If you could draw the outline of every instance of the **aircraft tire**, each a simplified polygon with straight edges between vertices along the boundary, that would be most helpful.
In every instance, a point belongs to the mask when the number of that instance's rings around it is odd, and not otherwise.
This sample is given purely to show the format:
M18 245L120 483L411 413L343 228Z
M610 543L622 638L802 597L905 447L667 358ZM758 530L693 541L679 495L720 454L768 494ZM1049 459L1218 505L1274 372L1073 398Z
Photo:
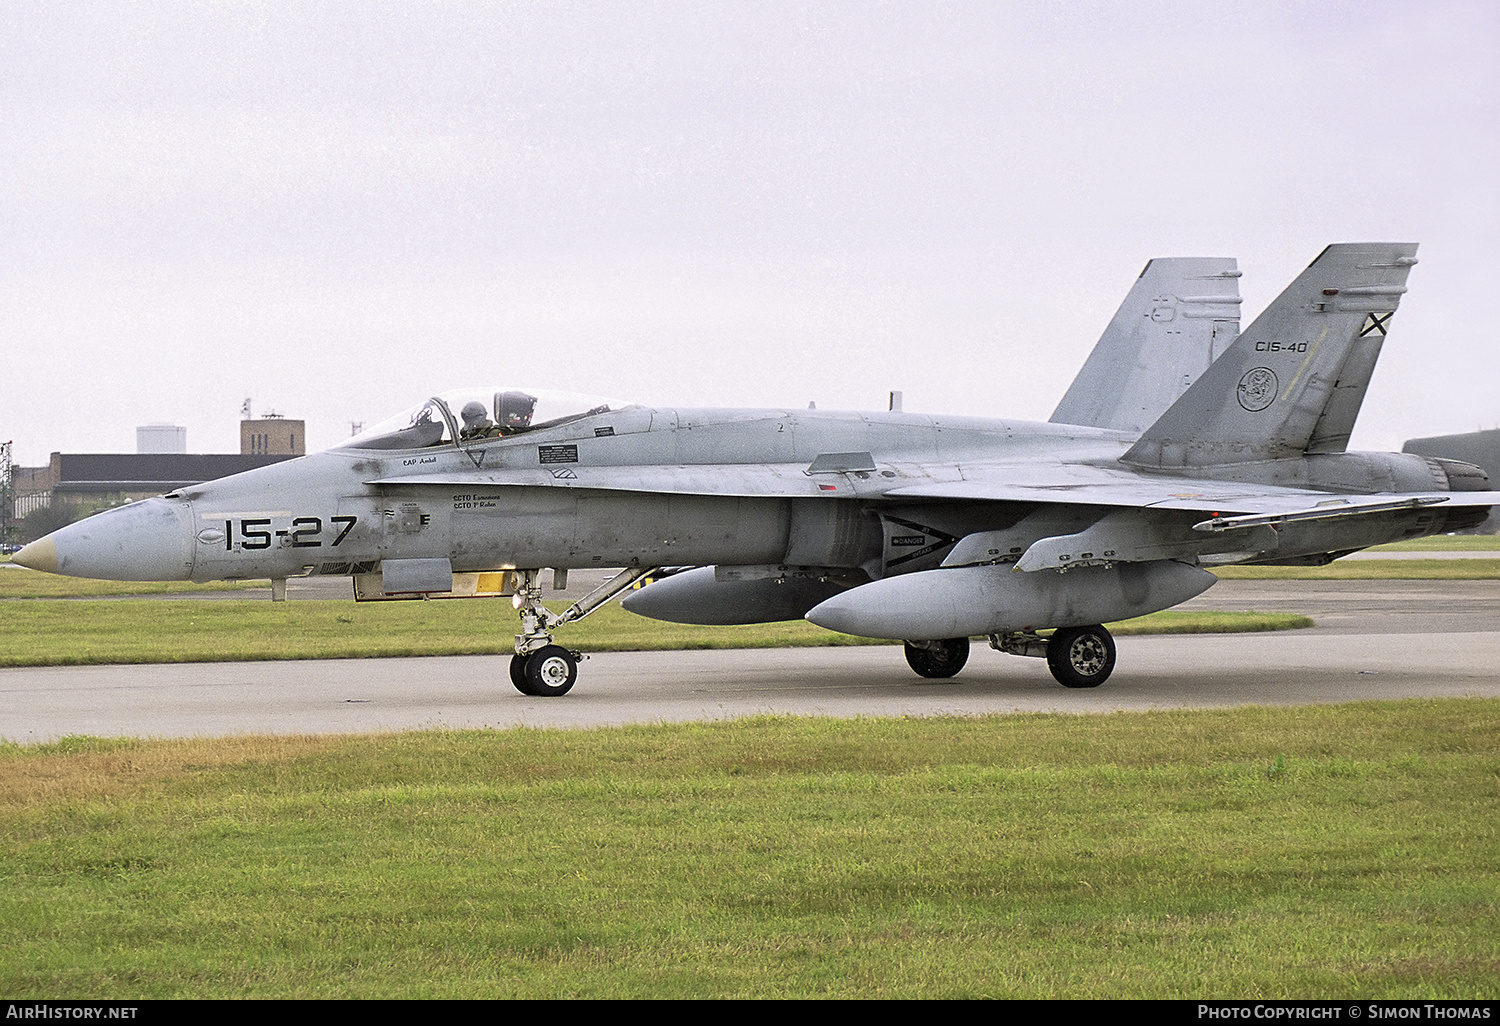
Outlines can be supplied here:
M922 677L935 679L950 678L957 674L965 665L970 653L969 639L964 637L929 642L927 647L909 642L905 643L905 656L912 669Z
M1116 659L1116 650L1111 634L1102 626L1094 625L1057 629L1049 640L1047 648L1047 660L1049 668L1055 679L1066 688L1092 688L1103 684L1112 673Z
M509 669L510 679L515 688L523 694L531 695L526 674L526 667L527 657L516 653L511 659Z
M526 693L537 697L552 697L567 694L577 679L577 663L571 652L559 646L549 645L528 656L525 663L525 676L528 687Z

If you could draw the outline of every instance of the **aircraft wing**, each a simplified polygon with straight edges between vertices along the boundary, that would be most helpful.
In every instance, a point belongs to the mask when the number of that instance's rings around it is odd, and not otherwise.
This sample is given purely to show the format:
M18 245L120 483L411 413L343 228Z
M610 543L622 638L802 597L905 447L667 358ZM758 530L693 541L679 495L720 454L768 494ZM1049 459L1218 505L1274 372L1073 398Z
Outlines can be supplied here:
M969 476L968 480L893 489L887 497L1099 506L1102 518L1082 532L1040 538L1032 541L1016 563L1016 570L1029 571L1088 565L1102 561L1133 562L1201 556L1208 535L1246 531L1243 540L1232 534L1225 540L1248 551L1265 548L1269 533L1251 534L1253 528L1278 530L1293 523L1352 519L1431 507L1439 510L1500 505L1500 491L1481 491L1339 494L1294 488L1176 478L1117 477L1105 468L1073 466L1070 480L1054 473L1048 481ZM1019 540L998 532L980 532L961 539L944 560L945 567L985 562ZM1174 527L1152 511L1176 511L1192 515L1192 520Z
M1204 512L1217 531L1295 520L1320 519L1439 504L1452 508L1500 505L1500 491L1335 494L1299 488L1174 477L1151 477L1127 470L1089 464L923 465L879 464L895 476L867 471L817 471L818 463L667 466L576 466L494 469L383 477L366 482L378 486L539 487L742 497L857 497L888 500L927 499L1082 505Z
M1500 491L1339 494L1287 487L1187 479L1127 477L1116 480L1064 480L1059 476L1048 482L1008 481L977 479L894 488L885 493L886 498L912 498L1071 504L1169 510L1198 511L1215 515L1229 514L1214 531L1291 520L1318 519L1443 503L1455 508L1500 505Z

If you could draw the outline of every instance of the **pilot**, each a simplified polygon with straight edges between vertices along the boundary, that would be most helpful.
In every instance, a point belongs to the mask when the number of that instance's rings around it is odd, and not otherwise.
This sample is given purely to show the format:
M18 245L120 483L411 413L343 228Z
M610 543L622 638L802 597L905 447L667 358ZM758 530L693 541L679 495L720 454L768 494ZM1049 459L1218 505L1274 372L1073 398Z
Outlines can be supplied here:
M497 403L501 434L515 434L529 430L537 401L535 397L521 391L507 391L499 394Z
M463 425L460 434L462 439L484 438L493 425L489 418L484 404L477 400L471 400L462 407L460 414Z

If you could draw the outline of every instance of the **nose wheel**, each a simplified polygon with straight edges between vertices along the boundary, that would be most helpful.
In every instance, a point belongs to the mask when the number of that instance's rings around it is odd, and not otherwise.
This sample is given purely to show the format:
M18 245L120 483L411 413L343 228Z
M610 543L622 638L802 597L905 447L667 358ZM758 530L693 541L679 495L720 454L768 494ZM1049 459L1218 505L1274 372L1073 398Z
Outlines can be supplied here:
M560 696L567 693L577 679L577 655L559 646L549 645L529 654L513 656L510 666L511 683L523 694L540 697Z
M571 689L577 678L577 664L582 655L553 644L553 631L564 624L580 619L603 605L638 580L661 568L655 567L628 568L595 589L561 613L553 613L544 606L541 599L540 570L517 570L519 584L513 601L521 620L521 632L515 636L516 653L511 660L509 670L512 683L523 694L540 697L562 696Z

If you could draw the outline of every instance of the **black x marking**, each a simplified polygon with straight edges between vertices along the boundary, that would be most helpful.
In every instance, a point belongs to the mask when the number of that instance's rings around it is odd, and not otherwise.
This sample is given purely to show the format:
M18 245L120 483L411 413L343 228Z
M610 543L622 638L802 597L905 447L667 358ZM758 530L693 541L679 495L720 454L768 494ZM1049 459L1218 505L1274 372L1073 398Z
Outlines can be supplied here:
M1381 337L1386 336L1388 323L1394 312L1390 311L1383 314L1369 313L1358 337L1365 337L1373 333L1378 333Z

